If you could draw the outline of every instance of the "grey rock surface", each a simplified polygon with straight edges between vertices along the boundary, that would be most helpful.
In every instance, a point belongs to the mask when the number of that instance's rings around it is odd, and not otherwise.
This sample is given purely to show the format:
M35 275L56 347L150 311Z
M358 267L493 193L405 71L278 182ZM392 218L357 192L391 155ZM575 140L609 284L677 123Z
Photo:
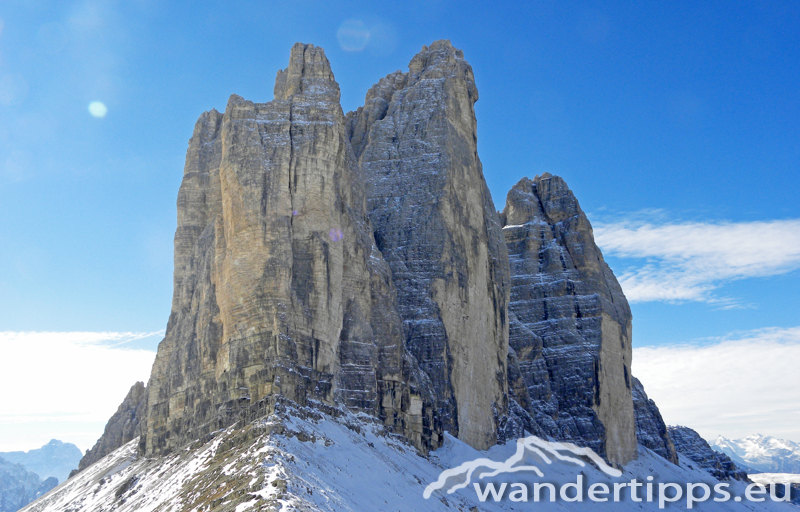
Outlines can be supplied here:
M587 445L613 463L624 464L636 457L637 449L630 368L631 360L631 312L620 286L595 243L590 223L569 188L561 178L546 173L533 179L524 178L511 189L501 216L510 263L511 293L509 312L511 322L509 343L515 354L521 375L511 384L542 431L556 439Z
M26 470L36 473L42 480L53 476L59 482L65 481L68 477L71 470L77 468L82 456L80 449L74 444L53 439L40 448L27 451L0 452L0 457L13 464L21 464Z
M49 477L42 481L38 475L28 470L20 464L10 462L0 457L0 512L15 512L57 486L58 480L54 477Z
M148 417L141 444L146 454L165 453L240 419L268 414L276 394L304 405L312 400L331 405L340 404L381 417L390 431L405 435L422 448L437 445L442 431L435 421L431 386L406 348L390 271L375 243L367 214L367 199L360 170L347 136L338 87L323 49L297 43L292 49L288 68L277 73L273 102L259 104L232 95L223 114L213 111L201 115L190 142L178 204L178 227L175 238L174 300L165 338L160 345L148 388Z
M103 434L93 447L81 458L77 469L69 474L70 477L104 457L123 445L140 436L144 427L146 426L148 395L144 383L138 381L130 390L114 415L110 418L105 427Z
M638 442L673 463L678 464L678 458L674 444L670 436L666 425L654 401L648 397L641 382L633 376L633 386L632 390L636 427L636 433Z
M213 110L200 116L189 144L178 202L173 301L165 338L161 342L146 393L146 414L135 413L141 427L140 450L147 455L165 454L241 420L251 420L273 412L277 397L330 410L342 406L378 417L388 431L408 437L422 452L440 445L445 430L478 449L528 433L589 446L616 465L635 459L637 446L631 361L631 312L620 287L595 244L589 222L563 179L548 175L520 181L509 194L502 214L495 210L478 157L474 103L479 99L471 67L448 41L437 41L412 58L408 72L393 72L368 90L364 106L344 116L339 103L339 89L323 49L299 43L292 48L289 66L277 74L273 101L258 104L232 95L223 114ZM670 457L668 438L658 435L657 409L645 399L649 442L665 441L664 453ZM98 454L120 445L116 427L99 444Z
M395 72L380 80L366 95L365 105L347 116L349 136L367 184L369 214L378 247L391 268L406 344L430 380L444 429L475 447L486 448L498 441L497 424L507 413L506 361L508 349L508 268L506 251L499 223L477 153L477 137L474 104L479 97L471 67L449 41L436 41L411 59L408 73Z
M707 471L719 480L733 479L743 481L748 481L747 473L741 470L727 455L714 451L709 445L697 432L690 428L682 426L669 426L668 430L677 452L681 455L693 461L701 468Z

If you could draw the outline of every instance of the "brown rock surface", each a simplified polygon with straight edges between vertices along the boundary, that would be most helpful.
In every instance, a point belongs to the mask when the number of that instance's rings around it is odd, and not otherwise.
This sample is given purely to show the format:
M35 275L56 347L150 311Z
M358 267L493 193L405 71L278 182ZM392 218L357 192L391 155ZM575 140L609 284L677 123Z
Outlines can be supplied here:
M175 287L172 314L149 381L149 417L143 445L147 454L166 452L243 417L268 413L272 394L279 394L304 405L310 400L344 405L380 416L392 430L404 434L422 447L436 442L428 387L405 348L388 267L375 246L366 211L366 199L358 166L346 135L338 88L322 48L297 43L292 49L289 67L277 74L274 100L260 105L232 95L223 115L213 111L202 115L191 138L178 204L178 227L175 239Z
M160 345L145 396L146 412L136 411L144 454L163 454L241 420L251 420L272 412L278 396L331 411L340 406L378 416L389 431L404 435L423 451L440 445L445 430L481 450L526 431L589 446L615 464L624 464L637 456L631 365L631 312L619 285L594 242L591 225L564 181L548 174L520 181L509 193L503 213L495 211L478 156L474 104L478 96L471 67L448 41L436 41L413 58L406 73L392 72L368 91L364 107L344 115L339 104L339 89L322 48L297 43L292 49L288 68L277 73L273 102L257 103L232 95L223 114L213 110L200 116L190 140L178 202L173 303L166 334ZM115 430L97 444L114 448L122 443ZM653 418L654 407L638 408Z

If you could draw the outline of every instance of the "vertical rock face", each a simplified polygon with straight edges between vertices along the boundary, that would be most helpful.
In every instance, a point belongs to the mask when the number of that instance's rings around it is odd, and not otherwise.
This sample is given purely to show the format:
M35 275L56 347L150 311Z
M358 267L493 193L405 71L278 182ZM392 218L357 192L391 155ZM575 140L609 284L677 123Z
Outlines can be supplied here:
M497 441L497 422L507 409L506 380L508 275L507 256L498 220L477 154L476 120L473 106L478 97L472 70L460 50L454 49L448 41L436 41L413 58L406 73L396 72L382 79L367 93L365 106L347 115L349 137L366 179L369 211L376 242L391 270L406 342L432 386L443 427L476 448L487 448Z
M587 445L614 463L624 464L636 457L637 449L630 370L631 358L631 313L622 290L595 243L589 222L572 193L562 179L546 173L531 180L526 178L517 183L509 193L501 218L509 255L511 274L511 296L508 313L511 319L510 342L513 358L520 369L520 377L512 384L531 415L544 432L556 438Z
M707 471L719 480L733 479L743 481L748 481L747 473L739 469L733 461L727 455L714 451L709 445L697 432L690 428L682 426L668 426L668 432L673 440L676 451L683 456L688 458Z
M636 428L636 433L638 442L673 463L678 465L678 458L674 444L670 436L666 425L654 401L648 398L643 386L637 378L633 377L632 381L633 385L632 389Z
M548 175L520 181L509 194L503 213L496 213L478 158L474 103L479 99L471 67L448 41L436 41L412 59L407 73L393 72L369 90L364 106L344 116L339 103L339 88L322 49L299 43L292 48L289 66L277 74L273 101L258 104L232 95L223 114L213 110L200 116L190 141L178 202L173 303L168 324L145 394L146 414L134 413L141 423L141 449L148 455L164 453L242 419L251 419L271 412L279 395L301 404L342 405L380 417L389 430L407 437L423 450L439 446L445 429L479 450L524 431L589 446L615 464L625 464L637 455L631 358L631 312L620 288L593 240L591 226L564 180ZM658 411L642 392L636 398L646 440L673 459ZM116 430L107 436L110 447L117 442Z
M78 468L70 473L70 477L83 470L120 447L142 434L142 429L146 427L147 409L147 401L148 397L145 385L141 382L137 382L130 390L115 414L110 418L105 427L103 435L91 449L87 451L79 463Z
M310 400L342 404L380 416L391 429L424 446L437 444L430 388L405 346L390 272L374 242L360 171L347 136L338 88L322 48L299 44L292 48L289 67L277 74L274 100L260 105L232 95L223 114L213 111L201 115L191 139L178 204L178 227L175 238L175 286L173 304L165 338L161 343L148 387L148 419L142 446L148 454L163 453L245 416L268 412L274 394L305 404Z

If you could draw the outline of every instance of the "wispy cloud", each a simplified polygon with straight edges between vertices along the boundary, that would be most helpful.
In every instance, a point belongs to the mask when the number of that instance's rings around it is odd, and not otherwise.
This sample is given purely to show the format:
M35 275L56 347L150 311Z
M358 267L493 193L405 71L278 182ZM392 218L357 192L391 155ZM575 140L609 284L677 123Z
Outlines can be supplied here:
M753 222L679 222L640 220L634 218L621 221L596 223L594 231L597 242L606 255L635 260L625 267L618 278L629 301L679 301L684 300L725 303L726 299L715 296L712 292L723 283L733 280L782 274L800 268L800 219Z
M698 344L638 348L634 350L633 373L642 381L649 396L655 400L668 424L681 424L694 428L707 439L722 435L735 438L758 433L800 441L800 374L797 370L797 363L800 359L800 327L788 328L773 328L733 334L724 338L701 340Z
M0 415L0 451L36 447L67 432L80 431L81 439L67 438L62 440L76 443L83 448L90 447L102 432L103 425L115 411L131 386L138 381L147 381L155 355L154 351L128 348L125 344L139 339L163 335L163 332L138 333L102 332L0 332L0 346L3 356L0 360L0 389L4 389Z

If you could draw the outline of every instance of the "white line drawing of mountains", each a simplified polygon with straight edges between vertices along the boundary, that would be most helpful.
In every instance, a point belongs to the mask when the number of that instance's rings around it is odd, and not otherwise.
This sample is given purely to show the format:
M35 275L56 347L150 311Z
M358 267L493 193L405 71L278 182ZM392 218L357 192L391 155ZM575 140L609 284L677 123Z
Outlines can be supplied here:
M446 493L451 494L468 486L471 482L473 473L480 468L485 468L490 471L478 473L477 480L506 473L514 473L528 471L535 473L540 477L544 477L544 473L537 466L520 464L525 458L526 452L531 452L537 455L547 464L552 464L551 456L556 459L573 463L580 467L585 467L585 461L563 454L565 452L575 455L589 458L598 468L611 477L620 477L623 472L610 466L589 447L579 447L571 443L547 441L535 436L517 439L517 448L515 453L505 461L499 462L486 458L478 458L442 472L437 480L427 486L423 494L424 499L428 499L434 491L444 488L448 480L455 477L464 477L462 482L449 486Z

